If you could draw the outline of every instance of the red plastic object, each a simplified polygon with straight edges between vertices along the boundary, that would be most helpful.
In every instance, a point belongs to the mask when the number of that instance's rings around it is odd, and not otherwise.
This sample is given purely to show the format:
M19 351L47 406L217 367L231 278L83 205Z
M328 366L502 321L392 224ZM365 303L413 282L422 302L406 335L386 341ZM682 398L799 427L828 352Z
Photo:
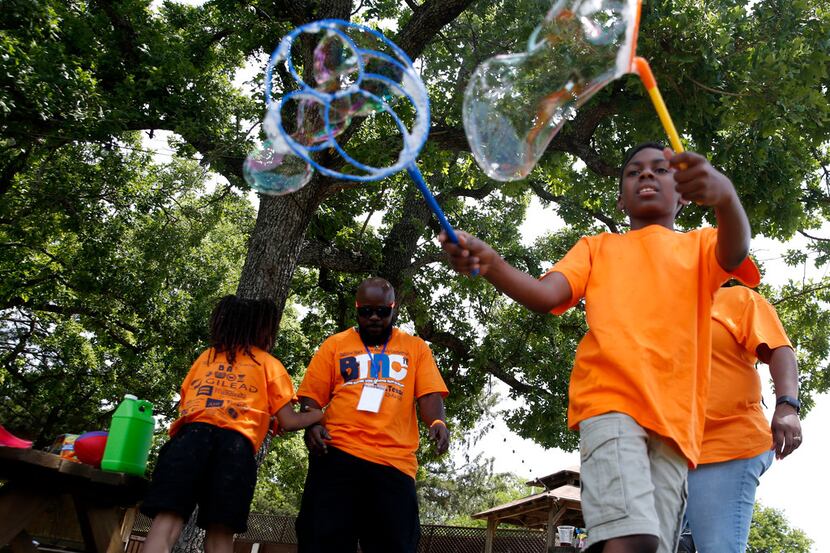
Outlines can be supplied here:
M32 447L32 442L18 438L9 432L0 424L0 446L11 447L24 449Z
M74 441L74 449L77 459L84 463L100 468L108 436L108 432L104 431L94 431L82 434Z

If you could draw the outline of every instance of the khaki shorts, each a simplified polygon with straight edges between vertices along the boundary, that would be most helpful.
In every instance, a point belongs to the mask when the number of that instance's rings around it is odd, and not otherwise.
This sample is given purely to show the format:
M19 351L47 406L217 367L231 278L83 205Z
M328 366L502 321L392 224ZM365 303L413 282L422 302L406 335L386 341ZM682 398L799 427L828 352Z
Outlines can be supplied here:
M659 539L658 553L674 553L677 547L687 495L686 479L688 470L685 458L659 436L644 429L629 416L621 413L609 413L580 421L581 485L581 503L588 536L588 546L614 538L640 534L654 535Z

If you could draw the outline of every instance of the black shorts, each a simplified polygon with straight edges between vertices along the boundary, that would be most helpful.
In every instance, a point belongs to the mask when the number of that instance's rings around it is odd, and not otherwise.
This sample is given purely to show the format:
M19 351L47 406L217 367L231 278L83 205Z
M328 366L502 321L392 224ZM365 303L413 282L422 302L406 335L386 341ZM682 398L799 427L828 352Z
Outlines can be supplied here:
M247 531L247 521L256 483L257 473L255 454L250 440L238 432L203 423L192 423L186 425L162 447L153 475L152 482L140 511L151 518L161 512L171 511L181 515L186 521L191 515L195 506L199 506L197 525L204 529L213 524L222 524L238 534Z
M393 467L373 463L328 446L328 454L309 456L309 469L296 526L299 553L355 553L359 542L362 553L416 553L420 533L418 507L414 479Z

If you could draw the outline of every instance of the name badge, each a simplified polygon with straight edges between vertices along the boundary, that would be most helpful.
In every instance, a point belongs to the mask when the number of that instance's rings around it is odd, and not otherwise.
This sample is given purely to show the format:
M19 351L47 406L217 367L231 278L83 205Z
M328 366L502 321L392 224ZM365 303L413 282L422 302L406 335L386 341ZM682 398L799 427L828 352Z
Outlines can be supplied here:
M378 413L385 393L386 386L381 384L374 383L364 383L359 402L357 406L357 410L367 412Z

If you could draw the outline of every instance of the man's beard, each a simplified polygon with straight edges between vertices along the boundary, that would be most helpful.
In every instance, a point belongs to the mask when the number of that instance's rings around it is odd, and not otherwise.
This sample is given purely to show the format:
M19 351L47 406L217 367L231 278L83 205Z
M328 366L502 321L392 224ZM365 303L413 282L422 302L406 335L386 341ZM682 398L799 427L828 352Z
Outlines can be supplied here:
M376 346L385 344L391 335L393 327L392 323L378 334L371 333L358 325L358 332L364 344L368 346Z

